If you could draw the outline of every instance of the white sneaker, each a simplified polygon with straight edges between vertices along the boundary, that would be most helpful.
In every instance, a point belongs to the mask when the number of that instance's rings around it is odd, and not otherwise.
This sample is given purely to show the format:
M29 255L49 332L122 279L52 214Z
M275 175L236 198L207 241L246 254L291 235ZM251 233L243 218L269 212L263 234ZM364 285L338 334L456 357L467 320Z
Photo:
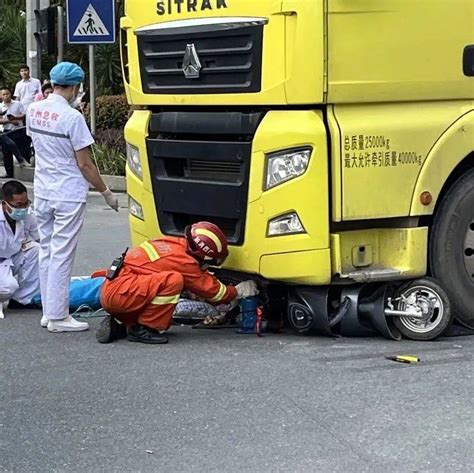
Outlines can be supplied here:
M4 302L0 302L0 319L4 319L5 318L4 309L6 309L7 305L8 305L8 301Z
M47 330L54 333L63 332L77 332L84 331L89 329L89 324L85 322L79 322L70 316L62 320L50 320L47 326Z
M49 319L45 316L43 315L41 319L40 324L42 328L47 328L49 321Z

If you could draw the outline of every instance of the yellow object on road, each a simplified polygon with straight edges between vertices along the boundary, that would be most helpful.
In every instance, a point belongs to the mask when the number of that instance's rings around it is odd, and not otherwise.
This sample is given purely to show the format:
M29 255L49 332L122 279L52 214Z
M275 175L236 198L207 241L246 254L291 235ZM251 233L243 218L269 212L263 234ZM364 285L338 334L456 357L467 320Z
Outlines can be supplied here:
M392 356L386 357L386 359L402 363L415 364L421 362L420 358L414 355L394 355L396 356Z

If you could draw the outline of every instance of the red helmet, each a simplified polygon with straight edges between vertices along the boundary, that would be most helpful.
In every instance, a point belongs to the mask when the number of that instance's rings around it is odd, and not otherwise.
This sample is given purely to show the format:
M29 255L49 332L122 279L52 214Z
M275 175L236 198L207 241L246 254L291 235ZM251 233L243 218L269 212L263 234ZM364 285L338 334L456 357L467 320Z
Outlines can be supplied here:
M200 261L212 265L221 265L228 256L228 250L227 239L219 227L209 222L199 222L186 227L185 231L185 235L188 245L188 252L194 257Z

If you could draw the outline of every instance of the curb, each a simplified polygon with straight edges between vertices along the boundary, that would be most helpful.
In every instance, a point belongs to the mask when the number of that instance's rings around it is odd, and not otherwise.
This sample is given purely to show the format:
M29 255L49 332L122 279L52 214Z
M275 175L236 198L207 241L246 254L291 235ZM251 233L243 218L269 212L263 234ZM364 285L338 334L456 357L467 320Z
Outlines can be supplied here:
M126 178L122 176L101 175L101 177L110 190L116 192L126 192ZM14 178L21 181L33 182L34 172L34 168L29 167L25 167L21 168L16 164L14 164Z

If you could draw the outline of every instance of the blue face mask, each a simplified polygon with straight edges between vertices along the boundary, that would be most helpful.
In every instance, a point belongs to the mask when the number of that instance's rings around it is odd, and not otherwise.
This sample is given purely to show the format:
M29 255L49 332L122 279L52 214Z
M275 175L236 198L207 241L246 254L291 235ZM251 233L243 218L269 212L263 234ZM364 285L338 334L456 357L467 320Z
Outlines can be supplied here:
M14 221L23 220L29 215L29 208L20 209L12 207L11 205L7 203L8 206L10 210L8 211L9 215Z

